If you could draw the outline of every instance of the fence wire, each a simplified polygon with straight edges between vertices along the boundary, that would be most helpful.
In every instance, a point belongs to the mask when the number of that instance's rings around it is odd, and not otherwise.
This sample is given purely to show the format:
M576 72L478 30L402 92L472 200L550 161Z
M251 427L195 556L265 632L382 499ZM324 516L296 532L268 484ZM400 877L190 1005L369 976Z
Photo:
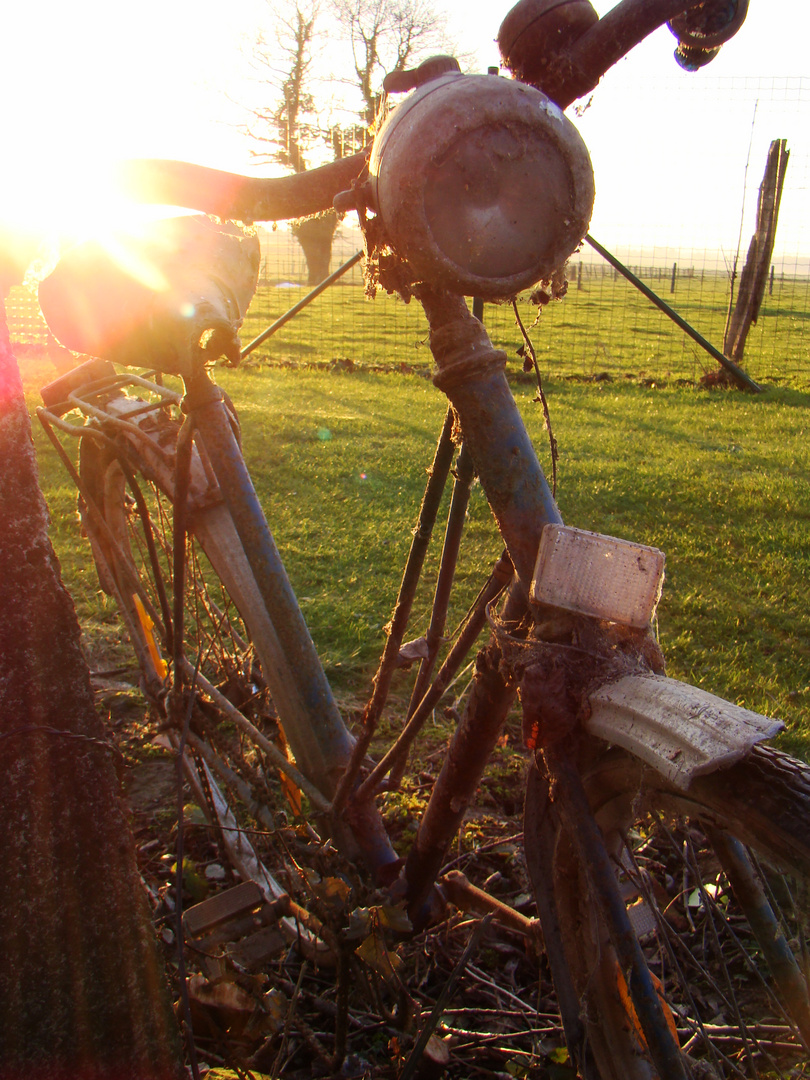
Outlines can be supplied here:
M771 270L759 316L748 337L742 366L756 381L810 384L810 218L808 214L810 77L742 78L680 75L657 81L657 111L654 125L639 112L639 89L610 72L577 122L593 154L598 193L591 233L719 349L733 286L740 274L754 226L758 191L770 140L787 137L790 154ZM542 310L532 335L545 377L620 378L696 381L716 364L589 247L585 246L568 261L568 296ZM251 363L337 363L429 368L426 325L420 306L382 295L372 302L365 297L361 269L356 267L259 349ZM242 336L249 341L307 292L307 269L301 248L286 226L261 230L262 256L259 284ZM33 296L22 288L13 290L7 306L12 341L45 345L49 339ZM485 318L495 343L514 359L522 341L509 306L487 305ZM349 217L340 224L333 246L330 269L335 269L362 245ZM532 322L535 312L525 297L524 321ZM707 113L717 118L712 127L697 121ZM624 116L623 123L610 129L610 116Z

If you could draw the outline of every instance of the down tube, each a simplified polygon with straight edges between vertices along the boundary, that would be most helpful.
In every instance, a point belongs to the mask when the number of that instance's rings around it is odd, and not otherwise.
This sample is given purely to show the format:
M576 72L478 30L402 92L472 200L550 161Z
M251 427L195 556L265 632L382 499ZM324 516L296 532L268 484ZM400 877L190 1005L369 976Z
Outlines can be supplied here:
M283 696L291 698L294 715L281 717L287 737L299 762L306 763L309 777L326 796L331 796L338 778L351 753L353 740L343 722L263 512L235 437L230 416L219 397L200 405L198 395L194 403L194 421L208 454L222 495L227 506L264 602L278 641L283 668L277 677L286 679L290 685L280 688Z

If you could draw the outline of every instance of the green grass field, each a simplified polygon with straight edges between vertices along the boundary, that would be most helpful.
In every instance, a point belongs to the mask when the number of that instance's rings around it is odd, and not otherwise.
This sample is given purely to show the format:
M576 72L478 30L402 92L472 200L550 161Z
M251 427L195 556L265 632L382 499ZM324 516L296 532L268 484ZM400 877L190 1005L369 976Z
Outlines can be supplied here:
M682 381L697 383L705 372L716 369L716 362L625 280L601 263L587 267L579 289L574 272L566 299L546 307L531 334L544 378L592 378L602 376L660 384ZM381 292L373 302L364 296L361 272L357 266L260 347L249 359L250 366L327 364L340 359L365 367L413 367L427 370L431 364L425 319L418 303L406 304ZM772 294L766 291L759 318L749 334L743 366L754 379L774 385L810 387L810 279L776 277ZM728 303L728 285L726 277L709 272L678 276L673 294L668 277L651 277L648 269L644 281L716 347L721 347ZM242 339L247 344L309 291L296 277L293 281L261 282L244 323ZM33 296L22 287L13 289L8 304L10 327L22 335L18 340L45 343L46 333ZM487 305L484 316L494 341L513 359L522 341L510 306ZM525 298L520 301L521 318L529 327L538 311Z
M717 363L625 280L610 273L604 276L584 277L581 290L573 280L565 300L548 305L531 334L544 378L593 377L605 372L614 377L666 383L681 380L696 382ZM429 368L431 357L426 343L427 327L420 307L380 293L374 302L364 297L358 270L354 270L258 349L250 363L322 363L344 358L365 366L401 365ZM804 279L776 279L772 296L766 293L758 321L749 334L743 367L754 379L780 385L810 386L810 282ZM697 274L692 277L679 277L673 294L668 280L645 281L716 347L721 348L728 301L728 286L725 277ZM307 292L306 286L263 286L255 296L244 327L243 342L249 342ZM521 340L510 306L486 305L485 318L495 343L513 358ZM522 299L521 316L527 326L533 322L537 309Z
M588 384L552 378L547 386L553 426L561 450L558 501L567 523L662 547L667 556L667 582L659 614L659 630L671 673L750 707L786 720L785 746L810 753L810 618L808 611L810 492L810 392L784 387L760 395L644 385L628 380ZM343 692L362 700L379 655L445 404L429 380L417 374L255 367L218 375L241 413L246 456L282 555L330 677ZM40 431L36 435L43 487L52 512L54 541L89 640L115 637L115 613L101 596L75 513L75 492ZM457 598L450 621L460 618L501 548L480 489L473 492ZM549 457L541 414L530 385L517 381L514 388L544 464ZM412 634L422 633L438 556L432 555ZM22 368L33 406L37 386L53 373L30 361Z

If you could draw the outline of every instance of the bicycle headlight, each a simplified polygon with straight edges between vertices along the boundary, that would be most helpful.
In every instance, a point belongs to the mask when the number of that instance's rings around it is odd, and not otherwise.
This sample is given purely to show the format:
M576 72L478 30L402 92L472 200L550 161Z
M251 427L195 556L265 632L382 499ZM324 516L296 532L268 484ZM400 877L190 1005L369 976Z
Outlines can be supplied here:
M593 172L588 152L577 131L560 109L540 91L515 81L489 76L466 76L453 71L421 86L392 111L375 139L370 157L367 202L377 214L384 238L409 264L416 278L458 293L503 300L551 275L573 253L587 231L594 200Z

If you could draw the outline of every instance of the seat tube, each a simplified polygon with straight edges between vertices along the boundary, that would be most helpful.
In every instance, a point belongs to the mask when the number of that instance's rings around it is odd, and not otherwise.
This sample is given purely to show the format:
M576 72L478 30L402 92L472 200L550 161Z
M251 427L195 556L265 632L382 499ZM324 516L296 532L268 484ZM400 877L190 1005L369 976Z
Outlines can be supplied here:
M280 721L299 768L329 800L333 797L340 779L348 765L356 742L344 723L252 483L235 432L235 423L218 389L202 371L187 381L186 407L193 415L195 428L202 442L270 621L263 621L264 641L255 643ZM361 857L376 877L397 859L375 803L368 801L361 805L350 805L341 819L331 823L339 847L350 859Z

